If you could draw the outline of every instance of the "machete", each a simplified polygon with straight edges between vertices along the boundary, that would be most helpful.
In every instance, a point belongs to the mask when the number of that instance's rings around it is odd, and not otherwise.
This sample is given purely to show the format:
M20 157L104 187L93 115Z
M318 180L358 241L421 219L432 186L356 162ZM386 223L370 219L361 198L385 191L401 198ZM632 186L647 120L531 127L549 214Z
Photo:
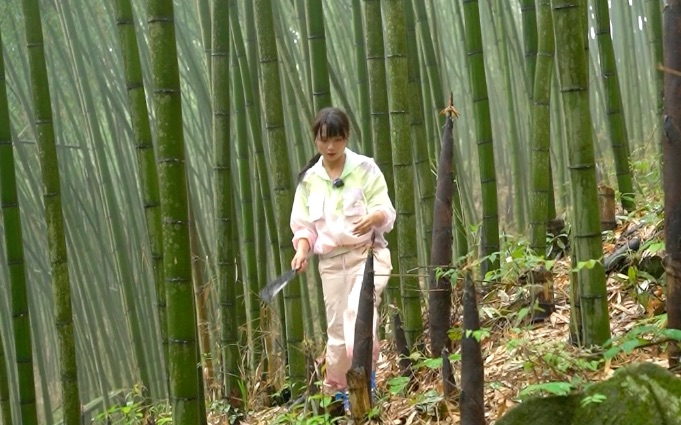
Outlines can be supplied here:
M278 277L274 280L265 286L260 292L260 297L264 302L269 303L290 281L296 277L298 271L294 269L291 269Z

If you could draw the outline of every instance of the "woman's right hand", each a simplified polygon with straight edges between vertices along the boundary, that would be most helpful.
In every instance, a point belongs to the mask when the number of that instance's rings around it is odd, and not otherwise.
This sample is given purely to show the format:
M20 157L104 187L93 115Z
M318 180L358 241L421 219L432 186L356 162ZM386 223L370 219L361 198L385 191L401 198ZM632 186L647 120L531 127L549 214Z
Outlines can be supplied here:
M300 251L297 251L291 262L291 268L299 272L305 272L308 265L307 254Z
M297 247L296 253L291 262L291 268L299 272L305 272L307 268L308 264L308 254L310 249L309 242L305 239L301 239Z

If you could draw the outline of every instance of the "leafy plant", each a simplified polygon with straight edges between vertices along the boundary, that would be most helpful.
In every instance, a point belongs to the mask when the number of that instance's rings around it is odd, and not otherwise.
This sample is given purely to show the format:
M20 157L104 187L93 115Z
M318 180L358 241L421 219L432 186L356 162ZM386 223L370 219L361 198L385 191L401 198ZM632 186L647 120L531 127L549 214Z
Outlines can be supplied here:
M670 341L681 341L681 330L675 329L668 329L660 326L666 321L666 315L662 315L665 319L660 318L657 324L637 326L633 328L625 334L607 341L604 345L605 352L603 354L604 359L611 359L622 353L629 353L638 348L664 343Z
M414 408L420 411L429 415L434 416L440 404L445 398L435 390L431 389L423 393L417 394L414 400Z
M607 396L604 395L599 393L598 393L587 396L586 396L580 401L580 405L583 407L589 406L587 405L591 404L599 404L607 400Z
M241 409L236 408L230 404L225 400L214 400L209 404L208 409L213 415L221 417L226 418L229 424L237 424L246 417L246 413Z
M571 384L567 382L548 382L546 383L532 384L520 391L519 395L521 399L524 399L533 396L542 394L546 394L562 396L568 395L573 389Z
M160 425L170 423L172 420L169 406L165 403L160 403L152 405L146 405L142 396L141 388L135 388L125 395L125 399L123 403L114 404L105 411L94 417L94 424L119 425L136 425L142 423L143 419L148 418L153 418L156 424Z
M400 376L389 379L387 382L388 390L390 394L394 396L399 394L403 394L410 382L410 377L405 377Z
M333 424L339 422L341 418L332 418L330 414L326 412L326 408L333 402L333 398L326 394L321 393L312 395L307 398L307 403L298 404L293 406L284 413L276 416L270 424L288 424L311 425ZM318 415L315 409L309 409L308 405L315 405L315 403L322 408Z

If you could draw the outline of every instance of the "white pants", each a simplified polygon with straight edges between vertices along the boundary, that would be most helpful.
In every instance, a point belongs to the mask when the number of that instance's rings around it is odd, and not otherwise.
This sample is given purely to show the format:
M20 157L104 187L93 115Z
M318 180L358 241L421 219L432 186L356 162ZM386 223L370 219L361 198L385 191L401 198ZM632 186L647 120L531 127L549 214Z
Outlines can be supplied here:
M324 386L327 393L345 390L347 386L346 375L351 366L353 349L356 318L368 247L364 246L339 255L325 256L320 259L319 270L322 281L327 323L326 376ZM374 277L375 289L374 320L373 327L373 365L377 361L380 349L377 332L378 318L377 308L381 300L381 295L388 282L390 272L392 268L390 254L388 248L375 248L374 253L374 271L378 276Z

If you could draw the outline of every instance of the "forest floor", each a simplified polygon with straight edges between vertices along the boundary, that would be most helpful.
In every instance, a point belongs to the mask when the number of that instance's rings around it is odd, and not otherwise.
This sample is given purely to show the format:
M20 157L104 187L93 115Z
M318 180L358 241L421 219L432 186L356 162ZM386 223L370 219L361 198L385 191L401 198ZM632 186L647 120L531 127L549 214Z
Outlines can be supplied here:
M658 279L636 266L647 258L660 258L661 220L655 213L622 219L617 228L606 235L604 246L605 257L635 235L641 239L641 249L628 255L624 265L608 274L607 287L612 345L621 347L615 356L605 356L573 346L569 340L570 304L570 258L558 259L552 267L555 311L542 323L529 324L522 300L527 298L526 290L507 276L508 285L500 284L478 299L482 327L485 331L481 343L485 374L485 412L487 423L492 424L526 395L553 394L583 389L589 383L608 379L617 368L636 362L652 362L667 367L665 346L645 339L645 332L632 339L631 329L663 328L665 324L663 287L657 284ZM398 357L392 343L383 340L382 355L377 367L377 423L401 425L420 424L456 424L461 421L457 397L450 401L444 400L440 375L440 362L414 357L416 388L407 392L401 385ZM242 423L251 425L292 423L307 424L332 423L328 420L299 408L279 407L259 408L249 413ZM453 355L454 374L458 385L461 371L460 354L457 349ZM214 418L213 424L229 424L229 420ZM518 262L510 256L501 261ZM349 419L336 423L352 423Z

